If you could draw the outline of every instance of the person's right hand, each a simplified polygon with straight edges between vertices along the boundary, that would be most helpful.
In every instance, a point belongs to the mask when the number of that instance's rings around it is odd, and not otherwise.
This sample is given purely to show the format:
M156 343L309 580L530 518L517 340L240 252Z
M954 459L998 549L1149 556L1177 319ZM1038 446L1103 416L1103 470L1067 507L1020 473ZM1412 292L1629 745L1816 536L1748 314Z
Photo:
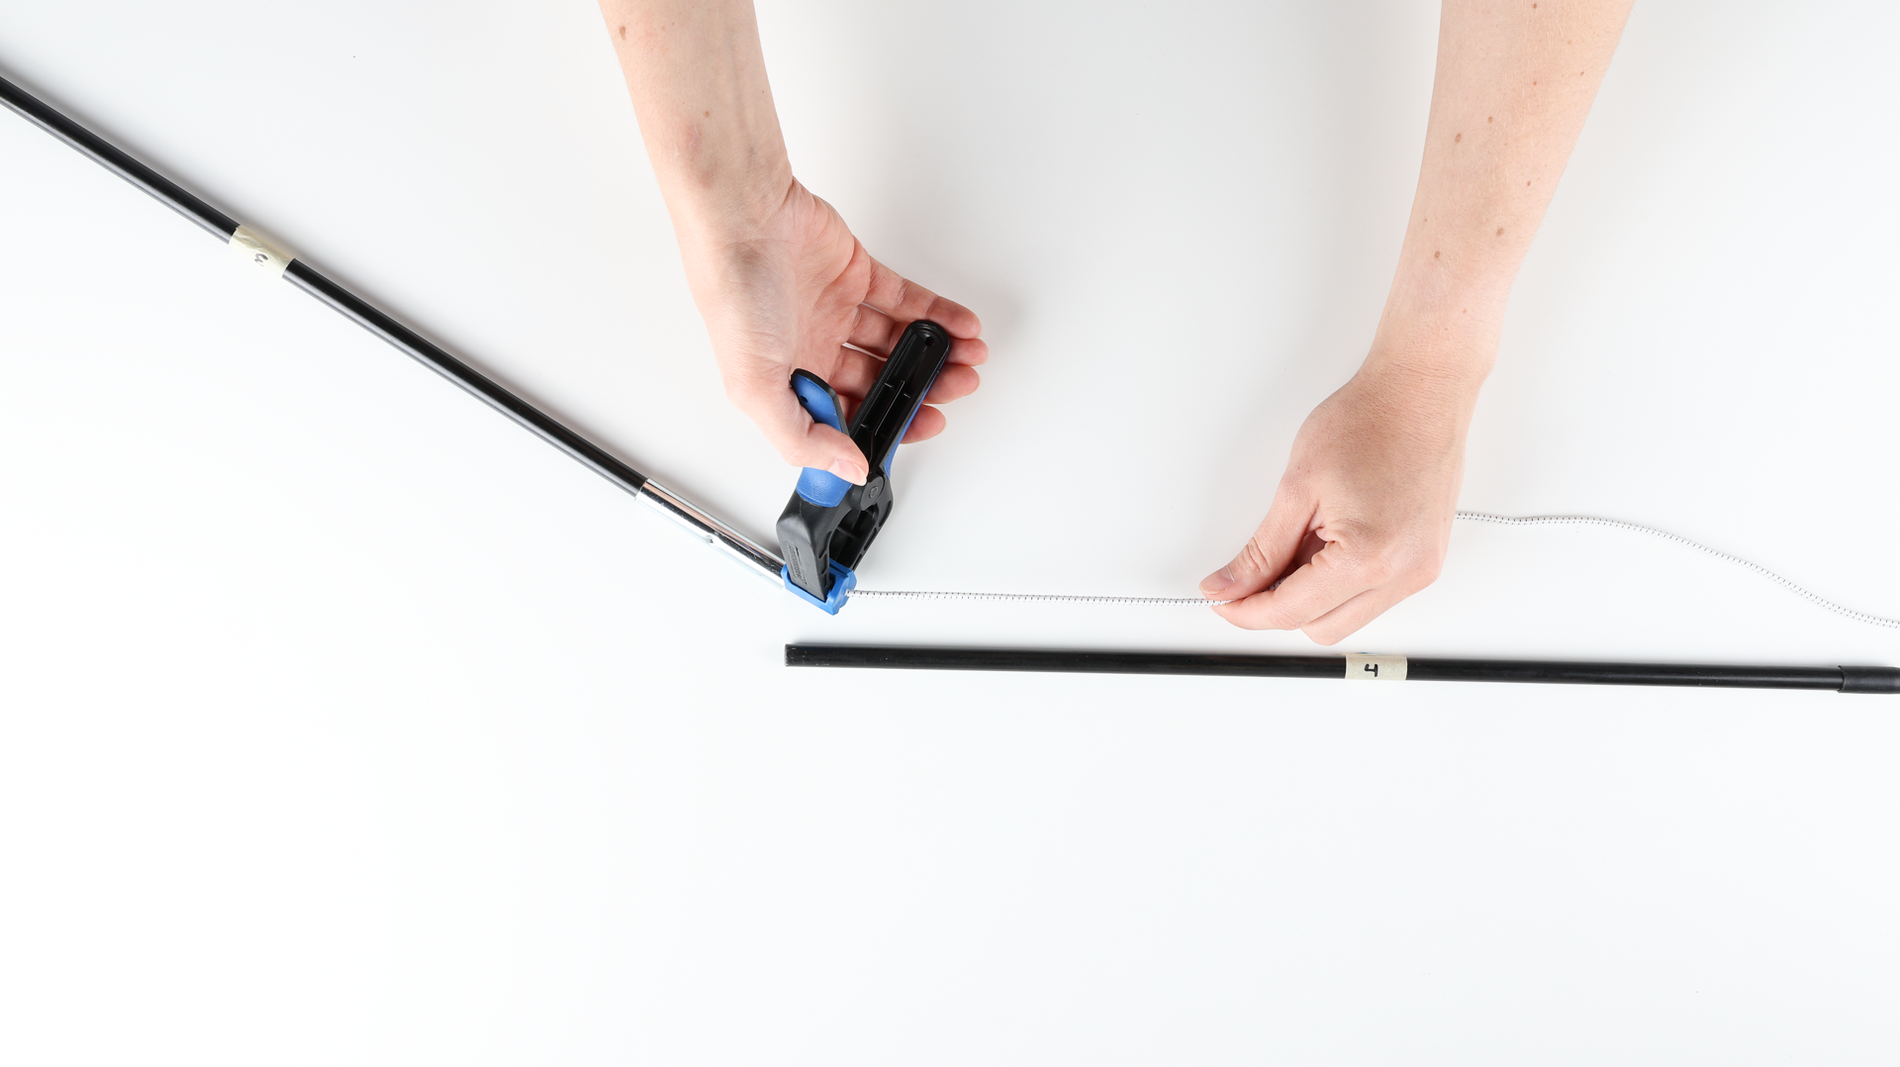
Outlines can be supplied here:
M1223 602L1214 610L1233 624L1250 629L1301 629L1318 644L1335 644L1436 579L1447 552L1462 478L1465 443L1483 373L1493 358L1493 342L1487 336L1460 353L1446 345L1421 364L1395 357L1382 337L1357 375L1313 410L1296 437L1289 461L1265 520L1232 561L1202 581L1203 595ZM1447 364L1474 368L1463 373L1444 373Z
M980 384L976 369L989 355L976 314L909 281L872 258L829 204L793 179L780 205L766 217L725 232L717 224L682 233L682 249L694 298L706 322L727 395L755 423L788 464L823 469L861 485L868 475L868 461L848 436L810 418L789 386L792 371L801 368L823 377L846 401L848 419L875 379L899 334L913 320L928 319L944 327L954 338L948 361L927 395L927 404L940 404L970 394ZM934 406L921 407L903 440L920 441L943 431L945 418Z

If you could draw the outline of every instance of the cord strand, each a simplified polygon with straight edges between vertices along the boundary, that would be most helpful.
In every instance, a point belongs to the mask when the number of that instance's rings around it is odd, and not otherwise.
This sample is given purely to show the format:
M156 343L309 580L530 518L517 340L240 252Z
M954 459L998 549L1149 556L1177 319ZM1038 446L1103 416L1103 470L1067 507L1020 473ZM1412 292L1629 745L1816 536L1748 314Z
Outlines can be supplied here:
M1147 597L1010 593L955 591L917 591L913 590L893 591L859 589L849 594L852 599L864 597L879 599L912 600L958 600L1091 603L1134 605L1190 605L1209 606L1229 602L1211 600L1200 597Z
M1854 610L1827 599L1758 564L1664 530L1623 521L1590 516L1564 515L1513 517L1480 512L1459 511L1455 517L1460 520L1518 527L1561 525L1597 526L1649 535L1690 548L1744 568L1771 581L1813 605L1859 623L1900 630L1900 621ZM1008 593L957 591L878 590L860 589L850 594L854 598L897 600L969 601L998 601L1151 606L1212 606L1229 602L1196 597L1151 597Z
M1633 523L1590 516L1565 515L1514 517L1478 512L1461 512L1456 517L1462 520L1520 527L1552 525L1573 525L1598 526L1644 534L1663 539L1744 568L1778 585L1813 605L1856 622L1885 628L1900 629L1900 621L1854 610L1824 598L1775 572L1753 562L1668 531Z

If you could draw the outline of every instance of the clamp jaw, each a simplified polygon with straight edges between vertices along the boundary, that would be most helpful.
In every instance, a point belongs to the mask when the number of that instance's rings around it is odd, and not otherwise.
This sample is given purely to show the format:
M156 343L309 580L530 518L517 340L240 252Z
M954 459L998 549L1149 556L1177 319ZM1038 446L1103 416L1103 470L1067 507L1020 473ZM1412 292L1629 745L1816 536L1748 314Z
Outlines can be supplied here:
M906 327L851 422L848 433L870 463L869 477L861 487L822 469L805 468L776 526L785 564L781 573L787 589L832 615L837 612L856 583L855 568L891 512L894 500L890 483L892 461L897 448L949 354L952 338L940 325L919 319ZM793 373L791 386L813 419L844 432L843 406L836 392L818 376L801 369Z

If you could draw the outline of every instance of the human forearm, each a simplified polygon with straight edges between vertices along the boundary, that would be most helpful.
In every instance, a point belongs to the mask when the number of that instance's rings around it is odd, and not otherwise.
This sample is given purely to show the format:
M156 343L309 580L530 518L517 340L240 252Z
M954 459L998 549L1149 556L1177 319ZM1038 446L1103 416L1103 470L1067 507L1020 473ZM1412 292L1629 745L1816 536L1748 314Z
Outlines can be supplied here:
M705 323L728 397L754 421L788 464L823 469L859 484L869 475L868 461L847 435L809 417L787 384L795 368L817 373L853 405L861 399L906 323L926 317L954 337L947 365L926 395L933 406L974 391L987 352L975 314L886 268L869 255L833 208L794 180L765 72L756 19L750 0L599 0L628 85L650 159L672 218L690 287ZM904 440L927 439L945 426L941 412L929 405L919 410Z
M1446 0L1443 6L1437 68L1420 181L1395 276L1369 365L1395 360L1422 374L1451 378L1474 389L1490 368L1508 293L1583 126L1631 6L1631 0Z
M1479 388L1493 364L1508 292L1570 154L1627 16L1630 0L1444 0L1436 77L1420 181L1394 282L1370 351L1358 374L1317 408L1303 425L1266 519L1236 558L1202 582L1207 596L1232 601L1216 609L1235 624L1253 628L1301 628L1318 642L1336 642L1435 580L1446 554L1463 471L1463 451Z
M793 180L768 82L751 0L599 0L630 92L650 159L683 245L729 239L756 225L781 205Z

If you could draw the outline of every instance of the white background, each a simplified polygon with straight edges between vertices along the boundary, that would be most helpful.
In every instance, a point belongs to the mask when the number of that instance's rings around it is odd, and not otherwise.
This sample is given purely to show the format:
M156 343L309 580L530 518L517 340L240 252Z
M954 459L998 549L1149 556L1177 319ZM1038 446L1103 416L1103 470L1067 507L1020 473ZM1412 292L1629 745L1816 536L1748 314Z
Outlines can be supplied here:
M787 640L1301 652L1302 635L1240 633L1199 609L856 603L834 620L762 587L569 460L289 286L254 277L213 239L21 119L0 123L0 1059L10 1063L1891 1063L1900 1053L1900 703L1830 694L786 670ZM951 407L949 432L900 458L899 509L862 570L865 586L1187 596L1259 521L1298 423L1362 358L1395 259L1419 159L1437 27L1432 3L764 2L761 27L795 168L888 264L980 311L995 354L980 393ZM1584 511L1660 526L1746 556L1864 611L1900 615L1893 322L1898 9L1889 3L1699 3L1640 6L1524 275L1474 431L1463 507L1516 514ZM0 68L762 539L794 479L722 396L603 26L590 3L0 2ZM1900 635L1833 618L1735 567L1629 533L1460 527L1443 578L1348 642L1387 653L1835 664L1900 662Z

